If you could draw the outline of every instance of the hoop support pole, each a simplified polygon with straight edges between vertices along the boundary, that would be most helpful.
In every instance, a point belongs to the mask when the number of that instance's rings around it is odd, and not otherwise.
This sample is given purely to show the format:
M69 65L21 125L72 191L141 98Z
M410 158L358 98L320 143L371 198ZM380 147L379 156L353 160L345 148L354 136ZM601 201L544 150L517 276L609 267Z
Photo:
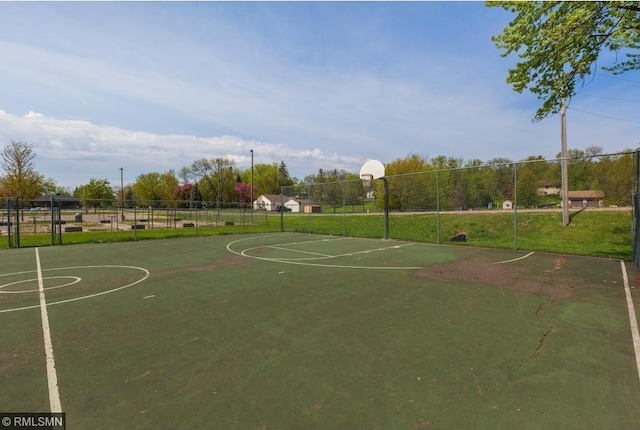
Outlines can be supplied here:
M384 239L387 240L389 239L389 213L388 182L385 177L378 178L384 181Z

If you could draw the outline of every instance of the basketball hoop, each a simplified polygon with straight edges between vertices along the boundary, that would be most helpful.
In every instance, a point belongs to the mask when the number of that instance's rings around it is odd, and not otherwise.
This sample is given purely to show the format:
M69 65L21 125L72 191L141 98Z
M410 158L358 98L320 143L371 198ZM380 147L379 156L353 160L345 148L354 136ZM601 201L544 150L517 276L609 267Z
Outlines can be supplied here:
M363 185L364 188L367 189L371 188L372 180L373 182L374 176L371 174L362 174L360 175Z
M389 197L387 177L385 179L385 167L379 160L369 160L360 168L360 177L366 190L371 192L372 181L375 179L379 179L383 181L384 185L384 221L385 229L384 238L389 239L389 223L388 218L389 212L388 195Z

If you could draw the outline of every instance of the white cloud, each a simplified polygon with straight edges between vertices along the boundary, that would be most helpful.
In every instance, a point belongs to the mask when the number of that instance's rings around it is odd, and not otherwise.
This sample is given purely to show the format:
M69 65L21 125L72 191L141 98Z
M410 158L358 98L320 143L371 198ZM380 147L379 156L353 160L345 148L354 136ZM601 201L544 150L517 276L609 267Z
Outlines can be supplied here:
M153 172L163 172L171 169L178 170L198 159L205 158L211 159L221 157L233 160L239 168L247 168L250 164L250 150L254 149L254 162L268 164L283 161L297 170L312 173L327 162L341 165L346 169L353 169L362 161L355 157L341 157L336 154L326 154L318 149L301 151L281 144L244 139L234 136L197 137L192 135L178 134L163 135L146 132L127 130L116 127L98 125L85 121L59 119L31 113L21 117L4 112L0 117L0 143L15 140L25 141L32 145L36 154L37 170L46 176L54 179L62 186L72 187L88 182L90 178L106 179L116 182L118 169L123 166L128 182L133 182L139 174Z
M505 81L507 66L489 39L501 27L490 19L497 12L474 4L418 3L414 4L265 4L255 5L181 4L10 4L0 22L0 91L3 95L0 117L0 145L13 139L27 141L35 146L39 171L65 185L78 186L94 176L120 182L118 169L123 166L128 182L141 173L179 169L200 158L227 157L244 169L250 165L250 149L255 149L255 163L286 163L291 174L301 178L322 168L356 171L369 157L388 162L412 153L486 160L501 157L517 160L530 155L555 156L560 145L559 119L552 117L538 124L530 123L538 103L531 95L514 94ZM569 146L578 149L596 144L611 152L638 145L639 126L569 110ZM575 98L571 106L620 118L634 119L634 110L601 100ZM626 83L606 88L591 84L589 92L640 99L640 91ZM352 25L355 16L360 20L357 32ZM165 25L175 20L189 25ZM406 14L418 10L426 14Z

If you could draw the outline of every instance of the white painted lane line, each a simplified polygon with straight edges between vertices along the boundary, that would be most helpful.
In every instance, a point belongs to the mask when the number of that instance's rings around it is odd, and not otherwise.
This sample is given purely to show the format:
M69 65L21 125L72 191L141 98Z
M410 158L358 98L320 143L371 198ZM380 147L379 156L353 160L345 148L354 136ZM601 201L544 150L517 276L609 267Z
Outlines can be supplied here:
M494 262L496 263L490 263L495 265L500 264L504 264L521 260L526 258L534 254L534 252L531 252L523 256L517 258L504 261Z
M43 272L63 270L74 270L100 268L127 269L139 270L145 273L144 277L126 285L97 293L59 301L46 303L50 307L56 305L68 303L92 298L107 294L113 293L120 290L131 287L140 283L147 279L150 275L150 272L144 268L132 266L108 265L96 265L92 266L78 266L47 269ZM33 306L28 306L16 308L4 309L0 310L0 313L13 312L37 308L40 305L35 305ZM29 271L25 272L19 272L7 274L0 274L0 278L3 276L16 275L24 273L31 273L34 271Z
M43 279L38 248L35 249L40 306L44 341L44 343L46 365L48 385L50 409L52 413L61 413L62 409L60 400L54 355L51 337L47 306L45 295Z
M634 348L636 360L636 364L639 378L640 378L640 335L634 306L631 295L626 267L624 261L620 260L621 265L624 285L627 304Z
M324 254L315 252L307 251L296 249L286 248L282 246L278 246L274 245L272 246L268 246L268 248L287 251L295 253L300 253L313 255L322 257L326 257L330 258L334 256L332 255Z

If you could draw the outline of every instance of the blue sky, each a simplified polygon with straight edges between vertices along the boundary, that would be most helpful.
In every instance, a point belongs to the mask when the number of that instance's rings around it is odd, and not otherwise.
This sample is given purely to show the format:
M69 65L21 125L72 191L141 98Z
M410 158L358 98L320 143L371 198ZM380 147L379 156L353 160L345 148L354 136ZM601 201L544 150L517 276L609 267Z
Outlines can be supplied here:
M415 153L431 158L440 155L487 161L498 157L519 160L533 154L553 158L560 149L560 119L555 115L535 124L531 121L540 102L530 94L517 94L505 82L508 68L516 60L502 58L490 39L513 18L509 13L477 2L228 2L0 3L0 145L17 139L34 145L37 171L71 189L94 178L106 179L119 186L121 166L127 184L143 173L177 170L197 159L225 157L234 160L238 168L250 168L250 148L255 151L254 163L286 163L292 176L300 179L323 168L357 172L368 158L388 162ZM587 84L571 102L568 117L568 147L582 149L596 144L609 153L640 146L640 73L633 72L614 78L603 73Z

